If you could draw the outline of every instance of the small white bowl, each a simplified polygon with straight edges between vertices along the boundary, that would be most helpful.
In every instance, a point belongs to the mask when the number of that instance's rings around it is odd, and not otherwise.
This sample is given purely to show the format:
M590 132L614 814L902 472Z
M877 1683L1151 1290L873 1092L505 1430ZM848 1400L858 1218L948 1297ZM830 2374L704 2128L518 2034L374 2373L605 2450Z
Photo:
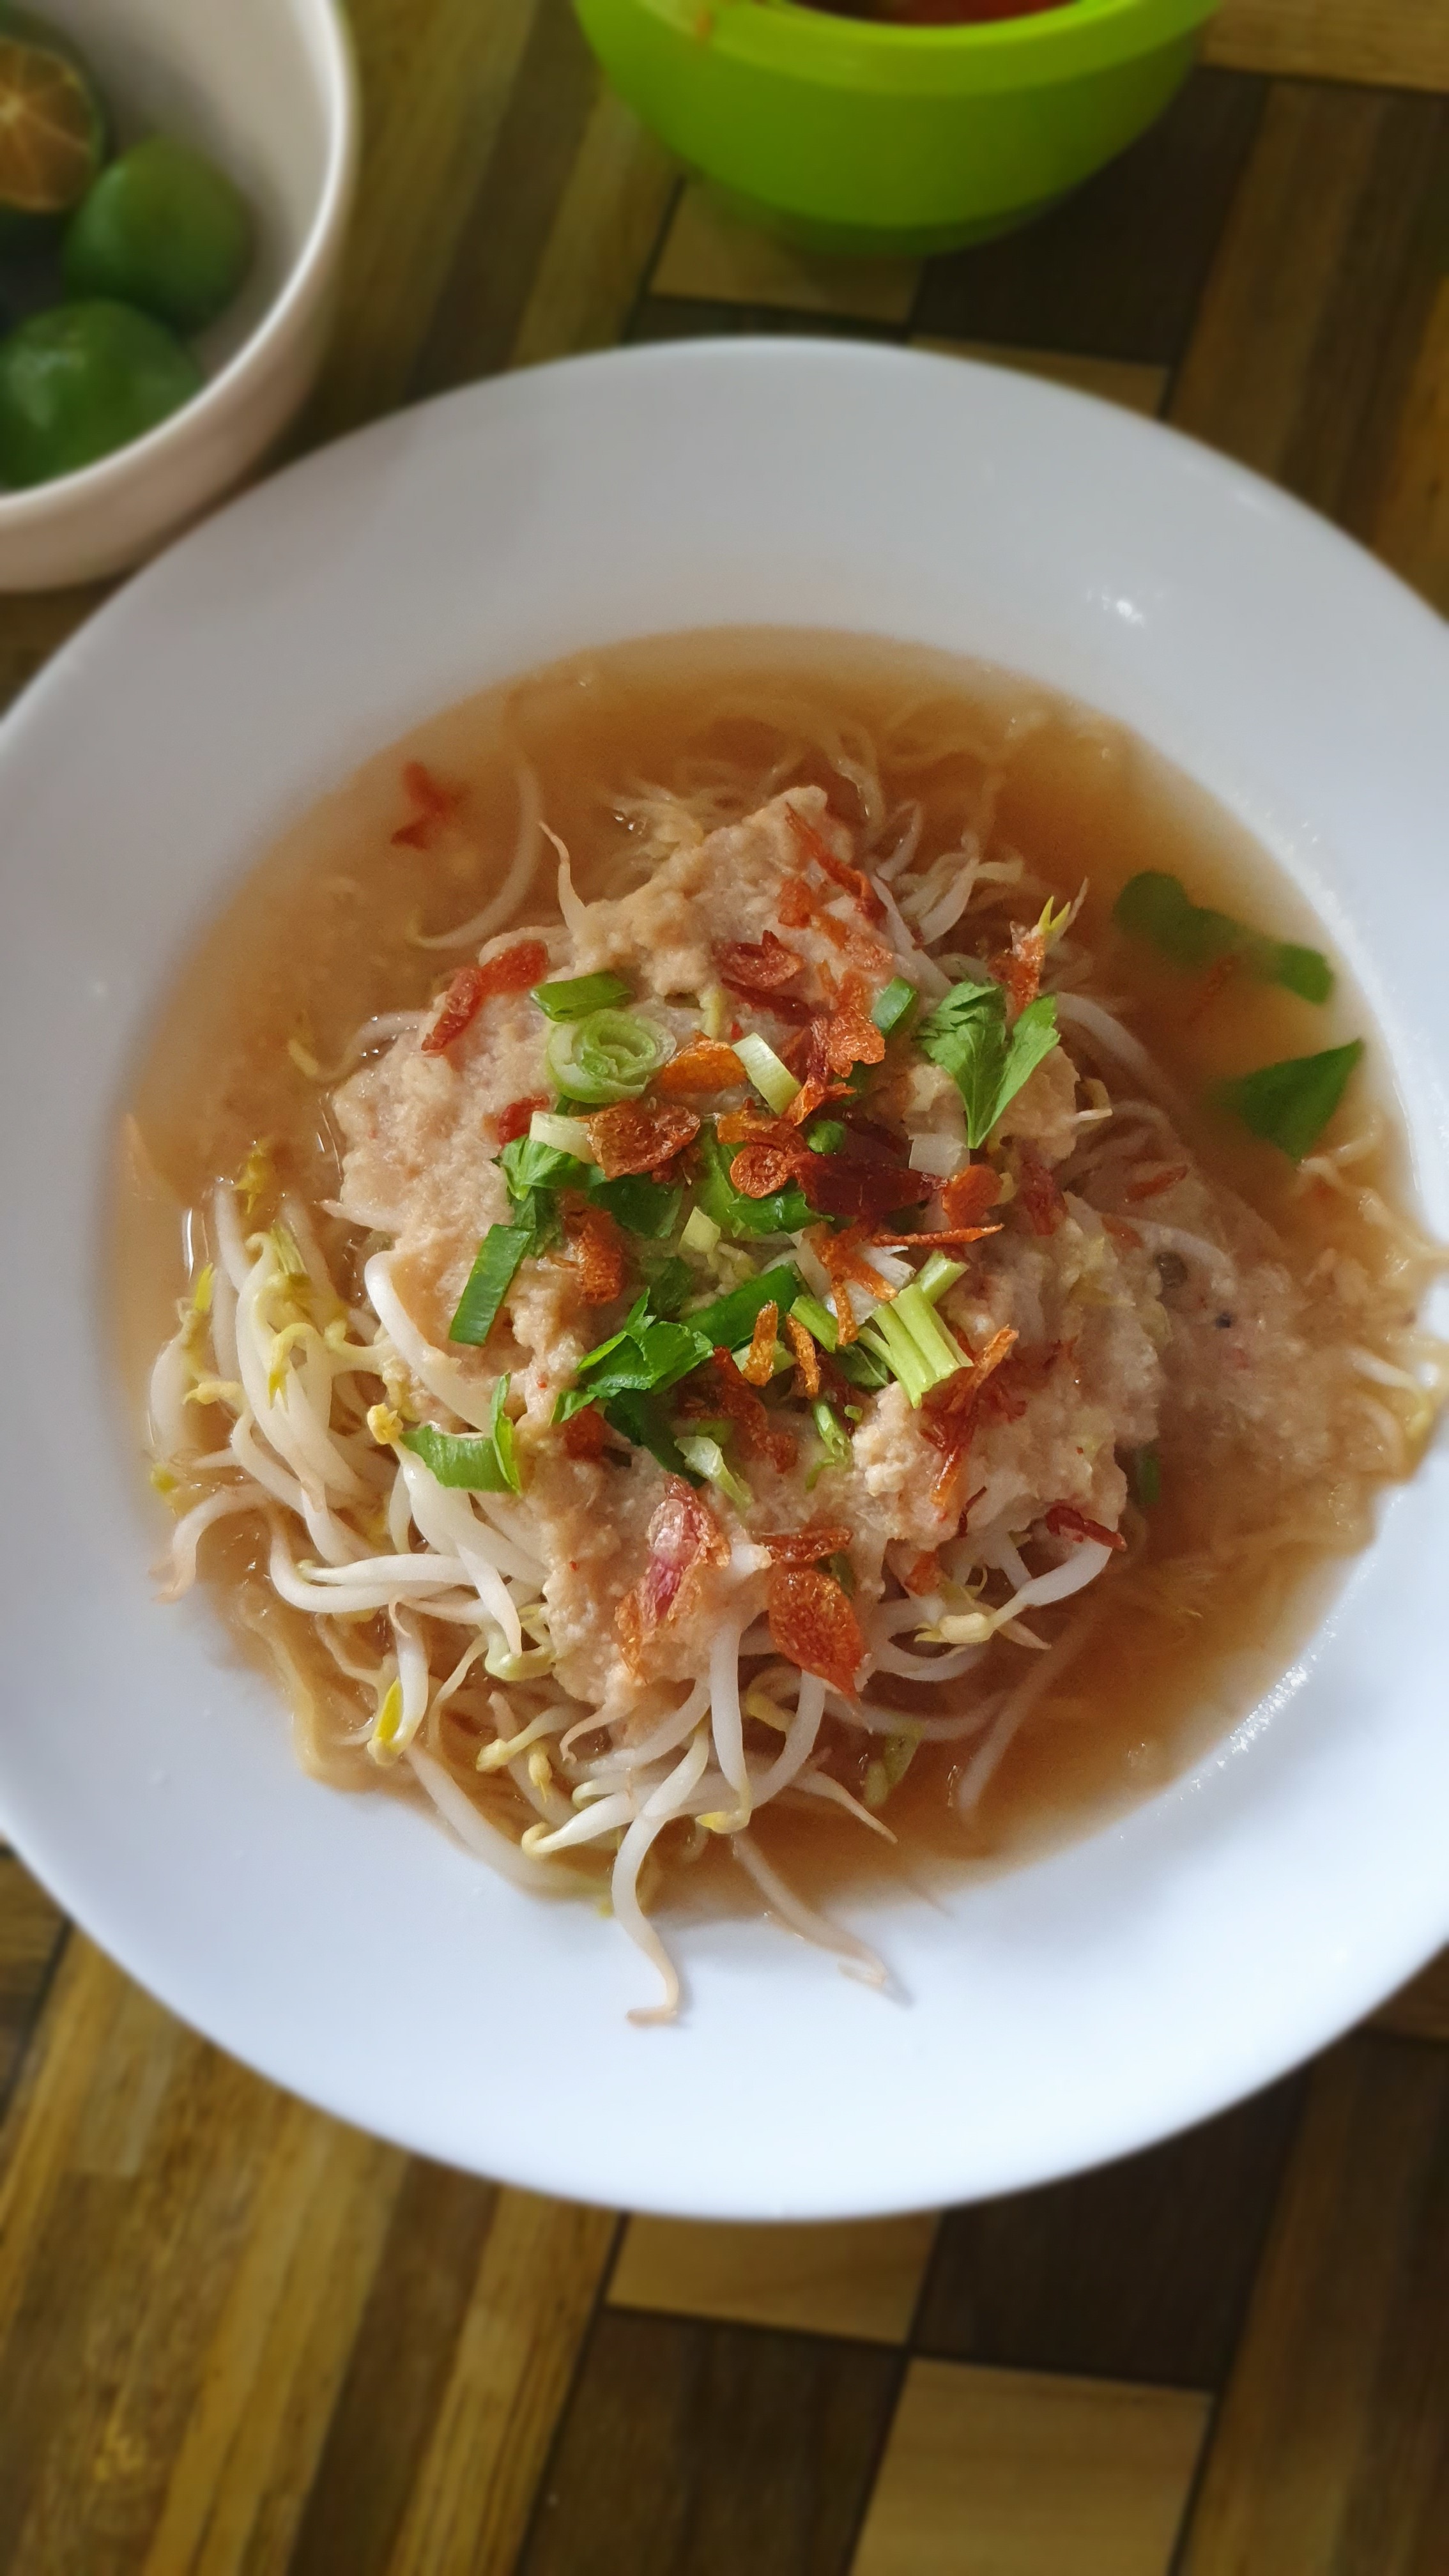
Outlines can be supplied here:
M84 470L21 492L0 492L0 592L42 589L115 574L148 555L236 485L272 444L310 391L324 352L356 178L360 116L350 44L335 0L145 0L42 0L45 19L74 40L96 75L121 146L155 130L175 135L209 153L243 190L256 216L259 248L237 303L196 344L208 380L198 396L155 430Z

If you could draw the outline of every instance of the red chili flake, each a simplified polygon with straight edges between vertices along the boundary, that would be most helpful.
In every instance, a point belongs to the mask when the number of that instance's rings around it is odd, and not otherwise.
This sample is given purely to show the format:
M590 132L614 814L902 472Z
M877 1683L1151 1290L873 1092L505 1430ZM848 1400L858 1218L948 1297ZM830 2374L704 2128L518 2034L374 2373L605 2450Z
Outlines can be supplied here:
M586 1120L594 1158L608 1179L656 1170L692 1141L699 1131L700 1120L693 1111L680 1106L650 1107L634 1102L623 1102L595 1112Z
M854 1610L840 1583L819 1566L781 1565L772 1568L768 1596L768 1616L771 1639L776 1651L804 1671L817 1674L847 1697L854 1696L856 1681L867 1648Z
M906 1569L901 1578L905 1591L915 1597L925 1596L936 1590L941 1579L941 1571L938 1553L933 1550L918 1554Z
M696 1572L702 1564L722 1564L728 1560L728 1547L708 1506L684 1480L670 1476L647 1531L648 1561L639 1582L620 1601L615 1616L615 1628L627 1661L637 1669L645 1645L658 1628L686 1608Z
M668 1095L714 1092L746 1081L745 1069L731 1046L697 1035L666 1064L655 1079L655 1091Z
M757 1388L767 1384L774 1373L774 1356L779 1320L778 1307L772 1300L762 1307L755 1320L748 1352L743 1362L739 1363L741 1375L749 1385Z
M1084 1515L1074 1507L1057 1503L1044 1514L1044 1525L1051 1534L1077 1542L1089 1541L1104 1545L1114 1550L1125 1549L1126 1541L1119 1531L1109 1529Z
M507 1105L497 1118L497 1137L500 1144L505 1145L514 1141L528 1132L533 1114L547 1109L550 1095L542 1094L519 1099Z
M740 1194L760 1201L785 1188L793 1177L796 1166L794 1156L774 1144L756 1143L746 1145L734 1156L730 1169L731 1184Z
M862 1229L875 1229L898 1211L920 1205L930 1195L930 1180L904 1166L873 1156L858 1156L847 1150L835 1155L817 1155L807 1152L796 1173L814 1211Z
M794 1567L809 1566L849 1549L852 1532L846 1527L808 1527L799 1531L762 1535L756 1543L769 1551L775 1563Z
M1130 1186L1124 1194L1129 1202L1144 1201L1156 1197L1189 1175L1190 1166L1184 1164L1168 1168Z
M1006 989L1010 1018L1013 1022L1037 997L1046 950L1045 937L1040 928L1013 924L1010 949L990 959L988 971Z
M722 980L732 988L771 996L800 975L805 961L767 929L759 943L729 942L717 946L714 953Z
M790 828L802 850L834 884L851 895L870 921L878 922L886 918L884 905L865 874L837 858L822 834L793 806L786 807Z
M1016 1200L1030 1229L1039 1236L1048 1236L1054 1233L1065 1219L1066 1209L1063 1195L1051 1171L1029 1145L1023 1145L1019 1151L1016 1174L1017 1185Z
M1143 1236L1131 1223L1117 1216L1104 1213L1102 1219L1104 1231L1116 1242L1135 1249L1143 1248Z
M411 819L391 835L393 845L424 849L430 846L436 833L455 817L463 801L464 791L459 788L449 788L438 782L421 762L411 761L403 766L402 785L415 810Z
M821 1387L821 1372L818 1348L807 1328L792 1314L785 1319L785 1332L798 1367L799 1377L796 1391L803 1394L807 1400L813 1400L819 1395Z
M562 1428L562 1443L565 1453L572 1459L583 1461L598 1461L608 1445L608 1428L598 1407L589 1406L570 1417Z
M1237 972L1241 962L1238 956L1230 952L1220 957L1207 969L1200 992L1188 1015L1189 1024L1196 1023L1216 1001Z
M567 1229L574 1257L579 1271L584 1302L591 1307L606 1305L621 1295L627 1277L627 1257L622 1238L613 1218L602 1208L589 1207L569 1213Z

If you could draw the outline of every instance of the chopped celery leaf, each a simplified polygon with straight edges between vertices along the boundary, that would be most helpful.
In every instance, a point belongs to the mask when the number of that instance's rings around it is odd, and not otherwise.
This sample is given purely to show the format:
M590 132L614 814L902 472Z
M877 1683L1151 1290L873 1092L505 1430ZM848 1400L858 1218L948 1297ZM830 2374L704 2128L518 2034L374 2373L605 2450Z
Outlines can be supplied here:
M1363 1041L1356 1040L1341 1047L1272 1064L1218 1086L1214 1096L1259 1136L1299 1162L1313 1149L1338 1108L1351 1075L1365 1051Z

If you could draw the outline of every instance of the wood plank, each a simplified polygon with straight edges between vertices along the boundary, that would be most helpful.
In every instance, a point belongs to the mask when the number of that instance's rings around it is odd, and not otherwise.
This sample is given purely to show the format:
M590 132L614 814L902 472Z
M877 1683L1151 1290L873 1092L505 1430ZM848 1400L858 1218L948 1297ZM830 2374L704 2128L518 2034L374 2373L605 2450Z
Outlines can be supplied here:
M608 2311L598 2318L516 2576L673 2576L843 2576L894 2398L899 2366L894 2353L869 2346Z
M1158 2148L1054 2186L947 2214L914 2339L917 2350L963 2360L1201 2388L1217 2387L1226 2375L1300 2107L1302 2085L1295 2079Z
M1224 0L1205 31L1204 58L1209 62L1241 70L1449 92L1449 16L1440 0Z
M1292 2570L1292 2576L1436 2576L1449 2562L1449 2450L1444 2441L1444 2393L1449 2384L1449 2051L1360 2035L1320 2063L1193 2515L1182 2576L1257 2576L1257 2570Z
M735 218L700 185L690 184L682 192L650 282L654 295L768 307L885 323L905 323L913 309L921 272L920 261L901 258L844 258L810 254Z
M1199 70L1161 120L1122 157L1075 193L1055 212L1015 235L929 262L912 322L919 334L1000 343L1153 364L1174 364L1181 353L1261 111L1263 84L1240 75Z
M427 2442L421 2450L407 2512L388 2566L390 2576L435 2576L439 2569L467 2571L467 2576L511 2576L579 2347L614 2241L617 2223L612 2213L502 2190L487 2235L449 2374Z
M813 2226L715 2226L635 2216L628 2225L608 2292L610 2305L892 2343L903 2342L909 2331L935 2234L935 2216L919 2215L896 2220Z
M1449 279L1440 284L1420 344L1393 445L1368 530L1376 551L1443 613L1449 614ZM1441 1961L1437 2036L1449 2037L1449 1994Z
M678 184L677 167L612 91L605 89L596 100L511 347L510 364L519 366L611 345L621 337L641 291Z
M537 0L493 0L483 9L473 0L350 0L364 100L364 147L358 202L344 273L332 354L297 438L311 444L372 419L401 400L428 333L466 222L479 192L531 31Z
M1148 416L1156 416L1162 407L1171 378L1167 366L1091 357L1067 352L1013 347L999 343L916 336L910 345L940 354L953 355L1033 375L1118 404Z
M602 82L581 32L569 0L540 0L483 182L468 216L409 388L411 396L432 394L505 367Z
M1190 2393L917 2360L911 2367L853 2565L853 2576L1066 2576L1165 2576L1202 2439L1209 2400Z
M0 1849L0 2113L4 2108L30 2028L64 1934L64 1917L11 1851Z
M1174 422L1269 475L1362 534L1373 528L1443 259L1441 206L1449 178L1449 109L1442 101L1318 85L1280 85L1272 89L1256 145L1219 249L1169 413Z

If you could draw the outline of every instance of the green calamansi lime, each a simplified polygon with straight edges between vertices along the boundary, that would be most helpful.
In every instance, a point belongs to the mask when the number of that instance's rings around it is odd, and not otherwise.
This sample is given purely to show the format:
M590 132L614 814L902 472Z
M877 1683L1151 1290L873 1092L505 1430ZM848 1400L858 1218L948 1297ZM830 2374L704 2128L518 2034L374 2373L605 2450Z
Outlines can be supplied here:
M96 301L69 305L28 318L0 344L0 479L14 488L35 485L84 467L146 433L191 398L203 380L194 358L162 323L119 302Z
M52 227L82 200L101 166L105 153L106 121L102 100L86 68L67 43L37 22L8 10L0 13L0 240Z
M252 253L252 224L246 203L230 179L198 151L158 135L121 154L98 178L67 228L62 257L64 284L70 296L118 298L139 306L184 333L202 328L228 306L244 279Z

